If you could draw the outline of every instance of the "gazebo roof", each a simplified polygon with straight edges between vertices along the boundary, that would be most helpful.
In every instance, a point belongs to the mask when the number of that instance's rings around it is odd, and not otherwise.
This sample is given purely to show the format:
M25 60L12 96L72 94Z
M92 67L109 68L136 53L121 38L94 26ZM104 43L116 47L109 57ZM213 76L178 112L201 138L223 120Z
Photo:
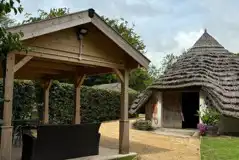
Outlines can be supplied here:
M131 70L140 66L147 68L150 61L143 54L139 52L126 41L115 31L109 26L95 13L93 9L88 9L90 10L75 13L55 18L44 20L38 22L17 26L7 30L13 33L21 31L25 34L20 41L28 48L28 52L19 51L15 51L7 54L6 59L1 63L5 62L4 75L0 69L0 76L4 76L4 88L3 121L1 141L1 159L11 159L12 139L12 115L13 93L13 85L14 79L39 80L44 91L43 122L45 124L49 123L49 97L52 80L57 79L71 79L74 83L74 113L73 124L80 124L81 119L80 115L80 88L87 74L88 75L110 73L115 72L122 84L121 111L120 115L122 123L119 128L120 135L119 142L119 153L129 153L129 142L128 113L128 94L129 74Z
M49 78L58 79L71 77L77 70L82 74L92 75L97 74L114 72L115 69L136 68L140 66L147 68L150 62L148 58L138 51L105 22L93 9L82 11L54 18L9 28L8 31L13 32L23 31L24 35L21 39L26 46L30 47L29 53L21 52L14 52L16 55L16 61L15 78L22 79L34 79ZM85 29L88 31L81 42L77 34L81 29Z
M135 112L138 108L145 104L152 93L154 89L163 91L167 90L178 89L182 90L189 87L199 87L206 92L207 96L212 103L219 111L225 115L236 117L239 117L239 106L238 108L239 100L239 57L235 54L231 53L227 50L221 45L209 34L205 31L199 39L189 51L181 56L172 66L172 67L168 69L166 73L144 91L144 92L148 94L141 94L141 98L140 96L131 107L130 113Z

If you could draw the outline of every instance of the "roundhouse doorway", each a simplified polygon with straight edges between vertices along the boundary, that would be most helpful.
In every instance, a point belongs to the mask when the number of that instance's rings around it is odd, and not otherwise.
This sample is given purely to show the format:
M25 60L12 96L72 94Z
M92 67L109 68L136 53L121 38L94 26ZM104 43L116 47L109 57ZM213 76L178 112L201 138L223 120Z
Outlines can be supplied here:
M197 124L199 123L199 117L197 116L197 112L199 109L199 92L182 92L182 111L183 115L182 128L197 128Z

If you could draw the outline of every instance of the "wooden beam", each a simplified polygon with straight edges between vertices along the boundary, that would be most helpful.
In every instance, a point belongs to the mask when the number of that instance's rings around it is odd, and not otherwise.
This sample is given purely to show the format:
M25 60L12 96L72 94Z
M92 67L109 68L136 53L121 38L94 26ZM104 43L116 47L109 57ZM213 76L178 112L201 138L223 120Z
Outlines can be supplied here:
M119 143L119 153L121 154L125 154L129 153L129 128L128 111L128 104L129 106L128 99L128 94L129 76L129 69L128 71L127 69L123 71L123 81L121 81L121 105L120 114L120 118Z
M124 82L124 78L121 72L119 72L121 71L115 68L112 70L114 71L121 82Z
M15 64L14 68L14 72L16 72L18 70L33 58L33 56L25 56L24 58L20 60L17 64Z
M19 70L19 73L22 73L20 74L24 73L29 75L29 74L33 73L46 74L57 75L63 73L65 73L58 70L56 70L49 68L47 69L46 67L46 69L34 67L29 67L31 68L25 67L27 68L21 68L23 69Z
M27 64L27 66L32 67L45 69L49 69L49 68L51 69L63 71L74 71L75 73L76 67L77 66L73 66L61 63L57 63L50 61L42 61L38 60L40 61L31 61L31 62Z
M75 97L74 99L75 103L74 118L73 123L75 124L79 124L81 123L80 110L81 106L80 105L80 92L81 86L83 83L86 76L84 75L80 76L76 76L75 83L75 95L74 93Z
M69 53L61 51L62 53L63 54L64 52L64 55L60 55L58 54L60 51L56 51L49 49L42 49L40 51L38 47L38 49L31 51L27 53L23 52L15 52L16 54L23 55L30 55L35 57L48 59L51 60L55 60L60 61L65 63L66 62L77 65L86 65L106 67L111 68L115 68L124 69L124 64L120 64L109 62L107 62L103 60L95 60L91 58L87 58L84 56L82 56L82 60L81 58L80 62L77 54L74 55L74 57L66 55Z
M52 82L52 80L44 80L42 84L44 91L44 102L43 117L43 122L44 124L48 124L49 122L49 92Z
M12 120L12 114L13 94L13 90L14 72L15 58L15 54L10 53L10 54L7 55L6 60L6 72L4 90L5 90L4 95L3 115L3 125L1 131L1 148L0 153L1 151L1 155L0 159L3 160L11 160L12 154L12 133L13 127L11 126Z

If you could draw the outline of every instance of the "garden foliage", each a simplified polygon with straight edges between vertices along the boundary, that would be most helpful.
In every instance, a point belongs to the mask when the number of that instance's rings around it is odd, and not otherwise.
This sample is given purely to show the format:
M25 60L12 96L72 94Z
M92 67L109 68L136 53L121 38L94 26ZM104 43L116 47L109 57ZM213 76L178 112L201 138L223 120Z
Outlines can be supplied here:
M81 87L81 121L84 123L100 122L119 119L120 113L120 92L102 90L98 89L94 89L89 87ZM30 119L32 110L36 106L38 109L39 113L41 113L43 106L43 91L38 83L34 83L31 81L15 81L14 84L13 116L14 115L13 119ZM52 85L50 91L49 105L50 123L65 124L73 123L72 122L74 110L74 86L70 84L60 83L56 81ZM136 95L137 94L131 93L129 95L129 102L132 102ZM2 90L0 90L0 94L2 95ZM2 82L0 82L0 86L2 86ZM40 119L43 115L39 115Z
M150 120L138 119L140 120L136 120L133 124L133 126L135 129L148 131L156 129L154 127L153 129L152 122Z

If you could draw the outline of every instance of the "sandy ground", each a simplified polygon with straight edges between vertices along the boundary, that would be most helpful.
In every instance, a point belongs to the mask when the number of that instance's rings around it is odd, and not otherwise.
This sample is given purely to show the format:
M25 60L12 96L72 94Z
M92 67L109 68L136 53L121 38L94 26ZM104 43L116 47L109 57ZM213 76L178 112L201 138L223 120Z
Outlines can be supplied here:
M160 135L144 131L139 131L134 129L130 129L130 151L139 153L140 159L147 160L200 160L200 140L197 138L182 138L171 136ZM101 134L101 142L100 146L114 149L118 149L119 126L118 120L113 122L102 123L100 130Z

